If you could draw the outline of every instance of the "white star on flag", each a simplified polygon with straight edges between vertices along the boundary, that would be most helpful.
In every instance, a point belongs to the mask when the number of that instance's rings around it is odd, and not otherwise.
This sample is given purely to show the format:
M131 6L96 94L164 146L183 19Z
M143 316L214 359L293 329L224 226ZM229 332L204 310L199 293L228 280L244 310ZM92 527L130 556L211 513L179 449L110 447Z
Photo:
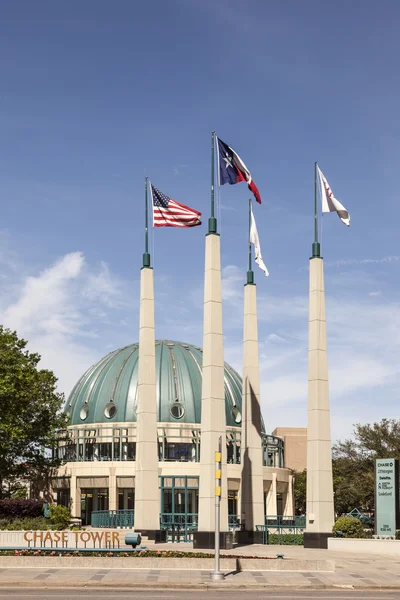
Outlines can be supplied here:
M229 169L227 168L232 167L232 161L231 157L228 156L228 153L225 158L223 160L225 161L226 165L226 169Z

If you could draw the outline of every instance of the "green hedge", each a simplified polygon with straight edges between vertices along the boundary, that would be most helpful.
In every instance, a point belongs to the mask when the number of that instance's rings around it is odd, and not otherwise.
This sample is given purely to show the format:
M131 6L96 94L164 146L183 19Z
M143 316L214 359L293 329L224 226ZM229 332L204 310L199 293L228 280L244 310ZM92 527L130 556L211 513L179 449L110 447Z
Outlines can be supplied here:
M14 531L23 530L61 530L68 529L71 517L69 509L61 505L50 505L50 518L46 518L42 516L18 518L0 518L0 530Z
M38 531L44 529L59 529L53 523L43 517L29 518L24 519L0 519L0 530L7 531L28 531L33 529Z
M268 541L268 545L303 545L304 541L304 537L303 534L269 534Z

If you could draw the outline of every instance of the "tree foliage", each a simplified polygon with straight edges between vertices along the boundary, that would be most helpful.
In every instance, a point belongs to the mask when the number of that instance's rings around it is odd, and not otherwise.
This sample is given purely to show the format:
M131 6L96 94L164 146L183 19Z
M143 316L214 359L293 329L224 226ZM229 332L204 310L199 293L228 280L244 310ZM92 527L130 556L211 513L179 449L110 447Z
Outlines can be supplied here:
M56 446L57 430L66 426L66 416L61 412L64 396L56 391L56 377L51 371L37 368L41 357L26 350L27 342L18 338L17 334L0 326L0 494L0 498L11 497L21 486L21 480L35 481L46 476L50 468L56 466L49 451Z
M382 421L364 425L358 424L354 426L354 438L338 441L332 448L333 470L333 479L335 510L337 515L345 514L358 507L362 512L372 512L374 508L374 466L376 458L395 458L400 459L400 420L392 419L382 419ZM305 512L306 492L306 471L295 474L295 497L296 509L298 513Z
M294 491L295 513L297 515L302 515L306 514L306 470L300 472L294 472Z

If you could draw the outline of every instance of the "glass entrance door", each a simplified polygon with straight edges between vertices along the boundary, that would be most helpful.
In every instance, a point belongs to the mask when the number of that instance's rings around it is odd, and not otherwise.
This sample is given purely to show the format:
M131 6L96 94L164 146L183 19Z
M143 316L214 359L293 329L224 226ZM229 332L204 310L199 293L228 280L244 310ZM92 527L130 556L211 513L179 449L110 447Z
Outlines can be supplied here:
M134 510L134 496L135 492L134 488L118 488L118 510Z
M82 525L91 525L91 515L93 511L97 511L108 510L109 506L109 492L108 488L85 488L81 490L81 515Z
M167 541L179 542L180 541L191 541L193 532L197 530L198 522L198 477L181 476L183 477L160 477L161 501L161 528L167 530Z

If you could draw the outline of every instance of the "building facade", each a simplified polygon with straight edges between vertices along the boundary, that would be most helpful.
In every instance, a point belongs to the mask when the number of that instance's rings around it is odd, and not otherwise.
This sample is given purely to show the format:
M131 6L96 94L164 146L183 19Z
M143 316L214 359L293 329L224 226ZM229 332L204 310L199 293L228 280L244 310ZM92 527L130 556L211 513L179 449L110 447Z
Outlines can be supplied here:
M282 439L284 443L285 453L285 466L295 471L300 472L304 471L307 466L307 428L297 427L278 427L273 430L272 435Z
M63 465L52 482L56 502L71 506L72 516L81 519L84 525L97 524L104 511L119 511L133 520L135 499L136 419L139 346L135 343L110 353L86 371L77 383L66 402L65 409L70 418L70 424L60 437L58 453ZM157 393L159 508L160 528L171 531L182 526L187 539L196 530L199 514L199 487L201 456L201 427L202 351L198 346L166 340L156 341L156 371ZM238 528L240 519L241 467L242 380L238 373L225 363L224 378L226 426L226 462L229 529ZM285 468L284 443L280 437L267 434L262 422L262 472L264 496L264 514L271 517L278 515L293 515L293 478L290 469Z

